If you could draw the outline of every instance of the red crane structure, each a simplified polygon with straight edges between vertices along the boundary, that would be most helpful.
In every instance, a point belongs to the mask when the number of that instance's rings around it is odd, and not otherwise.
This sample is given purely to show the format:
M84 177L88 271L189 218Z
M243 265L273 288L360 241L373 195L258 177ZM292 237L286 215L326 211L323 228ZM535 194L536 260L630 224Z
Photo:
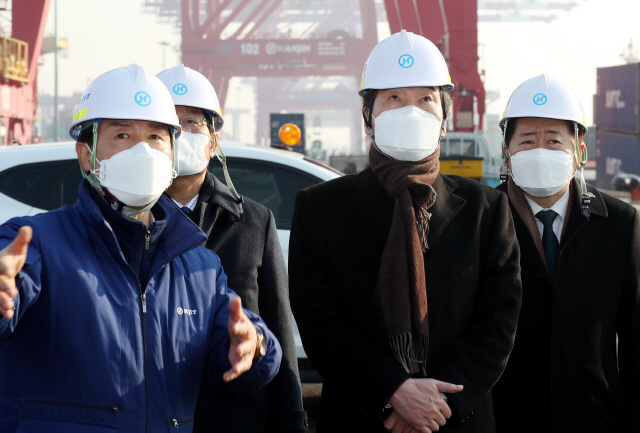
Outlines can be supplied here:
M346 109L352 112L352 152L359 153L362 130L356 91L366 57L378 40L375 0L206 0L181 0L182 42L182 60L184 64L201 72L212 81L224 108L230 78L235 76L258 77L258 140L269 129L269 112ZM342 91L343 86L335 91L320 90L324 76L352 76L351 93ZM299 91L298 81L305 81L304 92ZM297 26L286 26L286 21Z
M37 103L37 69L50 0L20 0L12 2L12 14L11 37L0 36L0 146L16 141L22 144L32 143L34 131L33 125Z
M452 95L454 99L453 110L453 128L458 131L477 131L482 129L482 122L485 110L485 91L478 68L478 45L477 36L478 6L476 0L447 0L445 5L444 0L385 0L389 24L392 33L405 29L424 36L436 44L446 59L451 77L455 88Z

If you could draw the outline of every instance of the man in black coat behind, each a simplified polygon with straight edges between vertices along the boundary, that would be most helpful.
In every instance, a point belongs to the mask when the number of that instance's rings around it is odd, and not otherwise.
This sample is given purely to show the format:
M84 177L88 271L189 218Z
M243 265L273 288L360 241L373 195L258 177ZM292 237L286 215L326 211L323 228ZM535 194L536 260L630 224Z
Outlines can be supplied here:
M209 159L214 156L218 143L216 133L222 126L223 122L217 97L212 85L202 74L182 65L161 72L158 76L170 91L183 129L182 138L177 144L177 176L167 193L207 235L205 247L217 253L225 268L229 286L242 298L243 306L252 312L259 312L281 344L283 355L280 371L269 385L250 395L237 396L217 393L203 381L194 420L194 433L281 433L306 432L308 423L303 407L288 294L288 281L285 264L278 238L274 217L269 209L249 199L241 198L231 184L228 188L207 170Z
M363 432L494 432L491 389L502 372L512 346L520 304L519 253L506 196L475 181L460 177L439 175L439 139L446 134L446 114L451 107L450 84L446 63L436 47L424 37L403 31L389 37L375 47L365 66L361 91L367 133L373 138L369 154L370 167L356 175L346 176L302 190L297 196L291 233L289 262L291 301L306 352L312 364L324 378L318 433Z
M494 390L494 408L498 432L590 432L595 433L640 432L640 221L634 208L585 184L583 174L580 180L574 178L577 168L583 166L587 158L582 138L587 131L580 101L568 86L554 76L542 75L526 81L516 89L510 99L501 125L506 143L504 153L510 172L509 179L497 188L508 193L521 253L523 301L514 348L504 373Z

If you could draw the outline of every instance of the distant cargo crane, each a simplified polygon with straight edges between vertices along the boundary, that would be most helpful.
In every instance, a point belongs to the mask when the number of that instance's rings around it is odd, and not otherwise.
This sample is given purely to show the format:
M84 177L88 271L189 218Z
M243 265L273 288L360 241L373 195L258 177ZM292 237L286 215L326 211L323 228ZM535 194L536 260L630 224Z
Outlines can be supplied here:
M357 98L344 95L344 85L334 92L321 91L324 76L352 76L358 84L363 65L369 52L377 42L377 23L385 11L376 11L375 0L144 0L144 6L149 12L154 11L162 21L175 20L182 32L182 62L201 72L212 81L224 107L230 79L235 76L258 76L258 131L268 130L268 112L336 109L340 107L352 109L352 141L357 142L362 130ZM550 11L571 9L584 0L561 0L547 1L525 0L383 0L392 33L405 29L423 35L438 45L447 60L455 87L452 126L456 131L478 131L482 129L482 120L485 110L485 92L478 66L477 21L538 20L550 21L556 17ZM304 80L304 85L285 83L276 77L285 77ZM284 99L283 92L292 96Z

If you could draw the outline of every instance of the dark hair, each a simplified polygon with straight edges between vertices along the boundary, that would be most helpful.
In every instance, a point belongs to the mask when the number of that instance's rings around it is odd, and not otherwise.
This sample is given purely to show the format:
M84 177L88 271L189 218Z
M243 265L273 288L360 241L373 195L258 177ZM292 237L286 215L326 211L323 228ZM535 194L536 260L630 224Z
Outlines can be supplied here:
M507 123L506 129L504 133L505 145L508 149L510 142L514 135L517 124L518 118L510 118ZM566 124L571 135L573 137L574 129L574 121L565 120ZM580 125L578 125L579 129L579 140L582 140L585 134L584 128Z
M372 107L374 99L377 93L377 89L369 89L362 91L361 98L362 96L362 107L363 109ZM452 98L449 92L444 91L440 88L441 99L442 98L444 102L444 111L443 115L446 116L450 112L452 105Z
M89 122L83 129L79 136L77 140L77 142L83 142L88 144L91 145L93 144L93 122Z

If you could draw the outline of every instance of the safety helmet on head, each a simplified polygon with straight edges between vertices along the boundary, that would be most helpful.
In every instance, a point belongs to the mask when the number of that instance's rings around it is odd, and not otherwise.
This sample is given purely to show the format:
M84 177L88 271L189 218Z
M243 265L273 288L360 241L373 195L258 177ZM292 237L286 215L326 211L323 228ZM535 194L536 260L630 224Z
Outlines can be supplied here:
M509 99L506 109L500 122L500 127L504 130L505 122L509 119L524 117L534 117L572 121L582 127L584 132L588 132L582 106L576 94L568 85L558 78L547 74L544 74L527 80L517 87Z
M133 64L128 66L112 70L101 75L90 84L83 94L72 123L69 129L69 133L73 140L78 140L83 130L96 120L103 119L120 119L147 120L165 124L171 127L175 139L180 135L181 129L170 94L161 81L138 65Z
M200 73L182 64L180 65L160 72L157 76L165 85L169 91L173 100L174 105L180 105L198 108L205 110L210 117L211 115L214 125L214 130L219 131L224 124L224 120L221 114L221 109L215 89L206 77Z
M360 95L366 90L375 89L388 89L404 87L441 87L443 91L449 92L454 89L445 60L438 48L430 41L422 36L403 30L379 42L370 54L363 68Z

